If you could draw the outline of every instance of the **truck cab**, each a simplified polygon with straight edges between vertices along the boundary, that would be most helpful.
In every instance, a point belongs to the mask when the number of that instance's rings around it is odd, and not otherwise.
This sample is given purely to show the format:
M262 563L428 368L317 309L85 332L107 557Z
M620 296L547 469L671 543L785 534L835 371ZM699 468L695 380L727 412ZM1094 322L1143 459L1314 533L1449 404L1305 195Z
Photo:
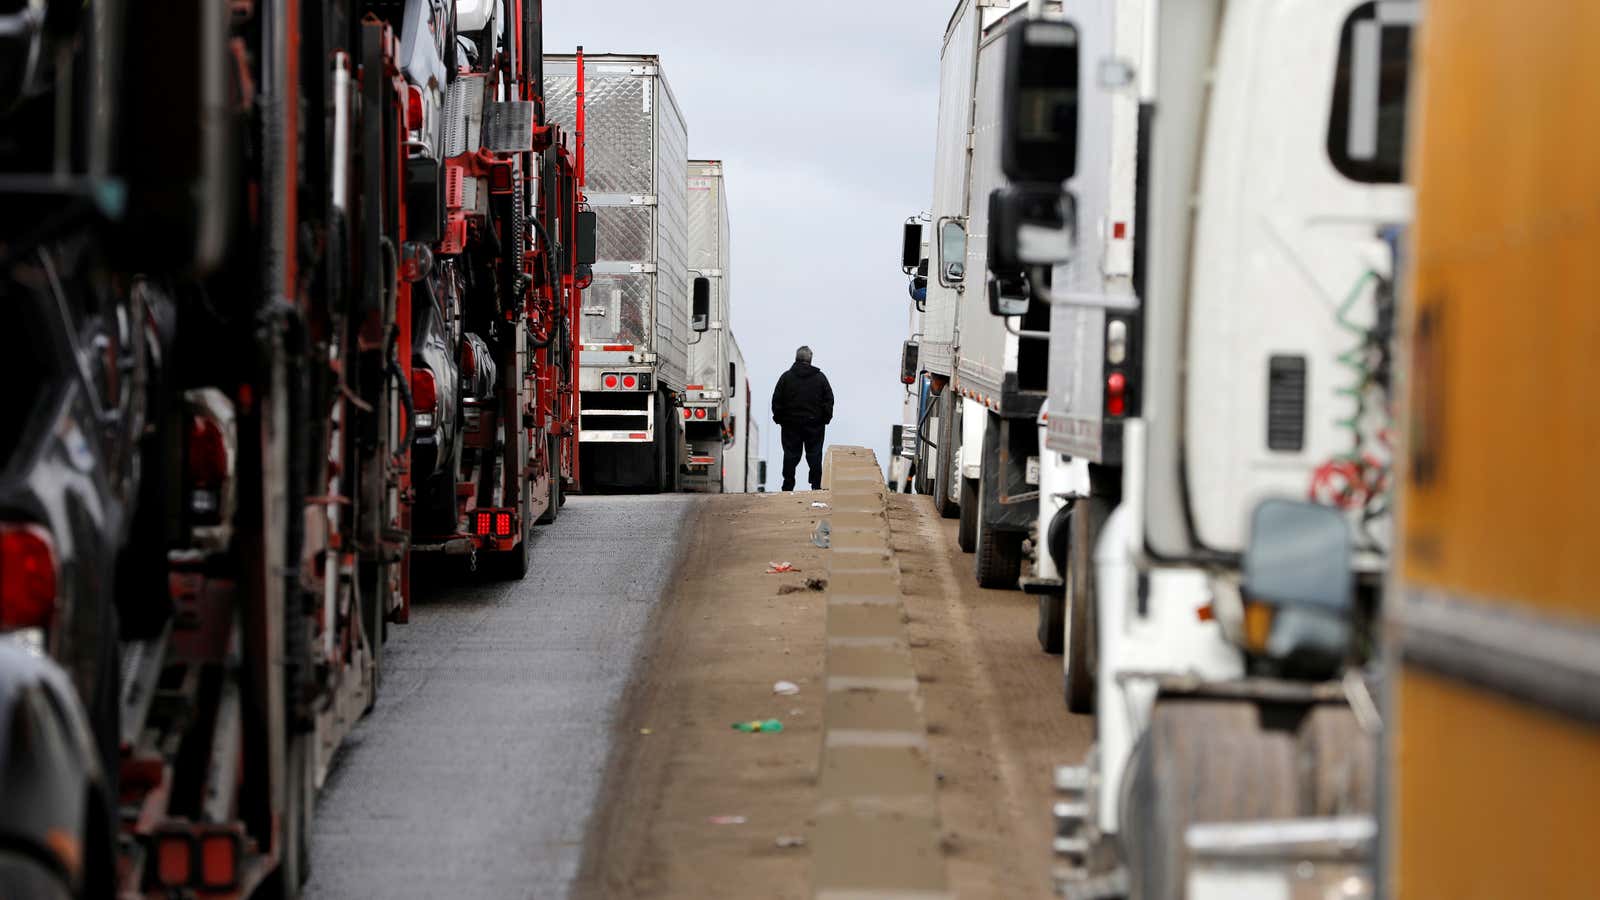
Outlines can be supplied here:
M1131 299L1114 301L1050 288L1060 303L1102 315L1108 335L1121 310L1135 310L1128 380L1138 392L1121 423L1121 490L1092 548L1093 650L1097 740L1086 763L1057 773L1069 800L1058 807L1058 850L1074 862L1075 891L1124 890L1137 897L1184 897L1189 856L1183 844L1189 824L1371 811L1375 753L1360 716L1367 628L1390 545L1389 475L1396 231L1410 216L1410 193L1401 176L1413 3L1235 1L1153 4L1140 24L1141 64L1123 80L1117 42L1135 37L1126 20L1084 18L1080 74L1085 122L1104 89L1137 92L1139 151ZM1312 559L1333 564L1316 586L1283 575L1290 534L1320 543ZM1089 203L1079 196L1077 235L1084 242L1118 219L1082 215ZM1052 395L1046 444L1071 436L1054 401L1075 399L1064 390ZM1227 795L1194 794L1185 786L1223 779L1240 786ZM1080 128L1079 177L1101 130ZM1052 377L1079 378L1087 355L1061 360Z

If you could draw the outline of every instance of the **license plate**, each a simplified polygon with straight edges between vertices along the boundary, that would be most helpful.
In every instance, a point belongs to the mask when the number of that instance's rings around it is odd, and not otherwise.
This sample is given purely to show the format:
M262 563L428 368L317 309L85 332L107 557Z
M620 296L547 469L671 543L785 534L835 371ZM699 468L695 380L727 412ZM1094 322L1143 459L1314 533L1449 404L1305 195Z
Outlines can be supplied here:
M1040 458L1037 456L1031 456L1026 460L1025 477L1026 484L1037 486L1040 482Z

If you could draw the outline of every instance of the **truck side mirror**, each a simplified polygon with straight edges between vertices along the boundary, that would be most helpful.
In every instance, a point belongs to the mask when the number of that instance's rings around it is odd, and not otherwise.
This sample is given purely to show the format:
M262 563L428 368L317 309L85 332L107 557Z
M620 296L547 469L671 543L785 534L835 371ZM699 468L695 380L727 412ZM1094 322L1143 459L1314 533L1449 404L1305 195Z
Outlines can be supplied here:
M708 277L701 276L694 279L693 284L691 324L693 331L703 333L710 329L710 282Z
M902 384L911 385L915 383L919 372L919 346L917 341L907 340L903 343L900 375Z
M1271 498L1261 501L1253 512L1250 538L1242 562L1242 591L1246 605L1244 642L1246 649L1301 669L1334 672L1350 646L1354 588L1352 539L1344 514L1331 507L1295 500ZM1252 628L1252 605L1258 609L1253 618L1262 624Z
M992 314L998 316L1018 316L1027 314L1030 303L1030 296L1026 279L1019 272L1004 276L991 274L987 284L989 309Z
M597 217L595 212L591 210L577 212L575 221L576 231L575 238L576 266L592 266L596 261Z
M902 257L902 269L907 275L916 268L921 257L922 227L920 222L913 220L905 222L903 230Z
M1001 168L1012 182L1058 183L1072 177L1076 168L1080 68L1079 61L1079 36L1077 28L1069 22L1046 20L1024 20L1012 26L1007 37L1004 92L1002 107Z
M987 261L991 272L1004 276L1036 266L1052 266L1070 261L1075 237L1076 203L1073 195L1063 191L1055 184L1015 184L995 190L989 195Z
M964 224L955 218L945 217L940 220L938 227L938 273L940 285L953 288L964 281L967 236Z

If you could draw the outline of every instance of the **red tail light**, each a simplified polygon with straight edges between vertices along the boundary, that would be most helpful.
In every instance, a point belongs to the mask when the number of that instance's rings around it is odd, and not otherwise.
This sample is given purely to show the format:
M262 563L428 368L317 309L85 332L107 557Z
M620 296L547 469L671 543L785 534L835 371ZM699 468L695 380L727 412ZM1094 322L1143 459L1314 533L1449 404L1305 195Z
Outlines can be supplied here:
M424 126L424 100L421 87L415 85L408 85L406 120L406 126L408 130L418 130Z
M500 536L509 536L512 532L512 525L510 513L504 512L496 513L495 522L496 534Z
M228 472L227 447L219 424L208 415L193 415L190 420L187 437L188 471L192 487L199 489L213 489L221 485Z
M1114 372L1107 377L1105 410L1107 415L1114 416L1123 416L1126 411L1126 377L1121 373Z
M685 407L683 410L683 415L685 419L691 418L694 412L689 408Z
M236 834L225 832L203 834L200 839L200 886L212 890L224 890L234 887L238 881L238 864L241 853L240 839Z
M481 536L487 536L491 534L492 514L488 512L479 512L476 517L476 533Z
M436 383L433 373L427 368L414 368L412 375L412 397L414 409L419 412L431 412L436 410L438 403Z
M700 419L704 419L708 416L705 408L696 408L694 411L695 418Z
M637 387L638 382L636 377L632 375L625 375L622 380L623 387L627 389L633 389Z
M613 389L618 386L618 377L614 374L609 374L609 373L604 376L603 380L604 388Z
M57 592L57 563L52 541L47 531L38 526L29 524L0 524L0 631L48 627L54 615Z
M168 887L187 886L193 877L194 867L194 845L191 836L185 832L180 831L156 836L156 880L161 886Z

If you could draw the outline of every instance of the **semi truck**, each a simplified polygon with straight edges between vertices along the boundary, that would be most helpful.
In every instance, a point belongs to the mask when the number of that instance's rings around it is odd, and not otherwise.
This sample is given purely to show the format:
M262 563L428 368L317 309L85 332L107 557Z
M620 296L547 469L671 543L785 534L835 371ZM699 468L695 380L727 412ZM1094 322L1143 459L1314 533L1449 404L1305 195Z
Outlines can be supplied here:
M569 338L583 237L573 180L562 176L561 134L541 118L541 11L539 2L264 3L225 7L193 2L142 17L120 4L37 3L0 17L7 61L48 60L4 70L8 135L0 187L9 211L2 292L40 315L32 355L39 387L7 453L5 552L31 576L6 593L0 624L61 666L86 709L96 748L94 793L37 809L86 808L85 827L58 836L6 829L7 847L22 847L68 879L67 889L132 896L297 896L305 873L313 798L342 739L377 697L385 632L409 613L409 566L420 535L447 532L444 550L492 553L514 577L526 568L526 527L556 507L563 410L576 410ZM440 468L454 475L455 518L417 507ZM21 676L43 686L52 678L36 669ZM39 694L0 691L8 702Z
M941 512L959 514L959 546L975 555L975 574L981 586L1016 589L1023 574L1025 548L1038 520L1039 464L1037 421L1048 387L1049 303L1029 304L1016 318L991 315L991 292L1009 288L1016 273L992 274L988 262L988 196L1007 183L998 157L1000 101L1004 80L1002 35L1023 7L1017 3L995 5L961 0L949 22L942 56L928 278L918 353L936 397L927 416L925 451L937 451L933 458L924 455L918 465L931 463L932 487ZM920 225L914 220L906 224L902 264L911 264L911 248L922 240Z
M1048 398L1039 418L1039 514L1033 530L1033 567L1023 587L1038 595L1038 640L1043 651L1063 654L1063 697L1072 713L1094 711L1095 616L1093 550L1104 522L1119 501L1122 484L1122 422L1139 414L1142 331L1139 304L1142 271L1138 255L1143 246L1137 207L1139 173L1147 158L1136 77L1144 70L1146 4L1141 0L1095 0L1072 7L1072 18L1080 27L1080 54L1106 61L1105 89L1087 90L1080 96L1079 157L1076 172L1065 182L1077 208L1074 258L1053 270L1049 302Z
M1143 64L1128 83L1116 76L1115 39L1057 21L1027 24L1059 33L1034 46L1019 37L1017 75L1006 102L1013 110L1136 85L1140 99L1140 143L1148 145L1136 186L1139 234L1134 278L1144 352L1137 355L1141 414L1124 420L1121 499L1094 545L1096 742L1084 764L1059 770L1058 850L1074 862L1069 896L1181 897L1198 846L1186 844L1189 826L1371 810L1376 785L1371 693L1371 628L1389 548L1396 228L1406 223L1410 194L1401 177L1411 27L1418 17L1415 4L1350 2L1312 7L1260 0L1240 3L1159 3L1146 7ZM1000 197L1008 256L1031 255L1027 293L1061 299L1048 270L1069 254L1037 251L1064 246L1094 229L1070 189L1099 135L1058 109L1055 129L1022 130L1019 112L1005 132L1016 190ZM1213 830L1200 842L1227 843Z
M733 375L730 284L730 232L723 164L715 160L690 160L688 164L688 265L696 306L691 309L691 327L696 333L689 346L687 383L682 404L683 429L688 444L681 485L686 491L719 492L725 489L724 446L734 424L731 413L736 382Z
M1383 706L1386 787L1380 820L1378 896L1581 897L1594 893L1589 837L1600 830L1600 606L1588 570L1588 552L1599 540L1600 477L1588 459L1600 414L1587 389L1600 375L1591 337L1600 331L1600 221L1593 202L1600 192L1600 66L1589 48L1600 29L1600 10L1557 0L1515 5L1432 0L1419 36L1411 165L1416 184L1415 223L1408 236L1402 329L1408 400L1396 468L1400 513L1395 575L1383 611L1384 654L1390 662ZM1516 473L1514 488L1484 490L1497 473ZM1538 296L1537 309L1519 305L1517 296Z
M580 300L579 409L580 472L584 489L676 490L686 455L681 409L688 382L691 281L688 258L687 126L657 56L633 54L584 55L553 54L547 60L548 118L587 143L579 169L584 177L583 201L596 215L598 236L591 281Z

